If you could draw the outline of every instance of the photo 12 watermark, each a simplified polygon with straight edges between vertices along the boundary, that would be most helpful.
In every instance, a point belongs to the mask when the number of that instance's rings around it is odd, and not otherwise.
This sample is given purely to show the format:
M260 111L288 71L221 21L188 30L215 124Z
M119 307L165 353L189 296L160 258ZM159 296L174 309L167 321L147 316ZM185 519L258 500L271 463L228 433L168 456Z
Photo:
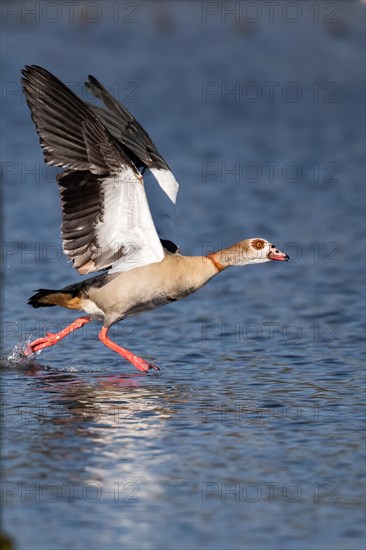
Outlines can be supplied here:
M104 83L104 86L113 97L117 101L127 104L139 103L140 86L137 82L131 81L121 82L115 81L111 83ZM3 81L1 84L1 103L5 104L9 102L19 101L25 104L26 100L22 90L22 84L18 81ZM86 102L93 104L97 104L101 101L91 93L85 85L84 81L65 81L65 85L79 97ZM33 97L37 97L37 88L32 91Z
M288 262L295 263L302 261L311 262L316 264L320 263L329 264L338 264L341 260L341 248L339 244L335 242L320 242L302 243L293 241L282 243L278 242L274 243L281 251L289 256ZM209 261L207 256L218 252L222 262L229 258L237 263L247 260L247 254L242 250L235 251L229 250L233 243L221 242L207 242L202 243L202 258L204 262Z
M206 104L213 101L223 103L246 103L250 104L257 103L271 104L278 103L288 103L292 104L302 102L308 102L328 104L338 104L341 100L341 92L339 84L333 81L329 81L323 82L317 81L307 84L295 81L282 82L278 81L251 82L231 81L206 81L201 83L201 95L202 103Z
M1 421L3 425L33 424L36 422L43 423L49 421L67 423L90 421L96 422L105 420L106 418L115 425L136 424L140 423L141 419L139 415L149 409L145 403L107 404L103 402L94 401L86 406L81 402L77 402L70 407L59 404L44 404L43 402L29 403L21 403L15 406L7 403L2 403L0 407L1 415Z
M6 264L14 262L25 264L49 263L54 264L65 260L64 250L62 244L55 242L42 242L36 241L32 242L20 241L8 241L1 243L1 262ZM135 242L116 242L109 245L112 252L111 259L111 265L116 262L120 262L124 264L129 264L137 268L142 259L141 254L141 246ZM97 257L99 249L101 252L103 248L93 244L93 252Z
M252 342L259 340L269 342L290 342L297 343L302 340L311 341L314 343L323 343L340 340L340 329L339 324L335 323L314 321L313 323L306 324L295 321L291 321L284 323L275 320L271 320L259 322L246 322L231 320L230 322L212 323L202 323L201 328L203 342L214 341L219 341L223 343L229 343Z
M3 320L0 324L0 340L2 345L12 344L16 341L21 342L26 342L28 338L36 339L42 337L48 333L57 333L65 328L65 322L61 323L53 322L32 322ZM140 326L137 322L126 321L114 325L108 330L111 337L115 339L119 339L130 344L137 343ZM64 341L73 342L82 342L85 344L96 340L100 331L100 326L89 322L76 331L72 331L64 337ZM26 302L27 294L23 302Z
M39 1L25 0L23 1L3 1L0 6L1 12L1 20L3 24L15 22L23 24L38 24L43 23L53 25L60 23L64 23L80 25L93 24L101 22L105 22L123 25L140 23L141 17L141 9L144 3L133 1L125 1L121 0L105 1L70 0L60 1Z
M311 1L307 2L299 1L259 0L243 1L224 1L206 1L202 2L202 10L201 12L202 22L207 24L218 22L222 24L244 23L255 23L264 22L272 24L282 22L293 25L305 18L314 23L339 23L340 2L330 1L323 2L319 1Z
M296 481L289 481L285 483L269 480L261 482L255 481L251 482L233 483L222 481L207 481L202 483L202 490L201 494L202 502L206 503L214 500L222 502L224 504L229 502L242 503L255 503L262 501L273 503L276 502L299 503L312 502L318 504L336 504L340 502L340 485L336 482L316 482L306 485Z
M316 423L325 425L340 421L341 409L338 403L327 403L314 402L310 404L287 402L277 402L269 403L265 405L257 403L255 396L242 401L229 401L202 403L200 410L200 415L202 423L229 423L237 425L251 423L257 424L274 423L307 423L305 424Z
M1 483L1 498L3 504L18 502L27 503L42 503L40 502L55 503L61 501L66 501L72 503L79 501L83 501L93 503L104 501L110 501L124 505L135 505L139 503L138 495L140 488L138 483L134 482L123 482L117 481L112 483L106 487L99 483L95 482L82 483L66 481L67 482L41 483L31 483L23 481L21 482L5 482Z
M340 180L338 176L340 168L337 162L333 161L316 161L307 165L294 161L280 162L275 160L261 161L253 161L237 162L216 161L203 161L201 171L202 179L202 183L206 184L213 183L221 183L238 184L243 183L248 184L273 184L285 182L291 184L295 184L299 182L319 184L337 184Z

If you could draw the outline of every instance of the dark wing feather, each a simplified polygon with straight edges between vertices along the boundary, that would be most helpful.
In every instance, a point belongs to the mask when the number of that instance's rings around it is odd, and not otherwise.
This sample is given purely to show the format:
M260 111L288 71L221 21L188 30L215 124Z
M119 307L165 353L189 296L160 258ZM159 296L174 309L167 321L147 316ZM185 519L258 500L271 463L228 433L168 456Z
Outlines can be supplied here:
M46 70L36 66L24 68L22 83L25 96L40 139L40 143L44 153L45 162L50 165L79 170L87 170L97 174L109 174L109 168L102 154L96 155L95 152L85 140L85 132L83 132L83 126L87 120L93 119L94 141L108 139L107 133L101 123L75 94L60 81Z
M138 165L149 168L153 167L158 169L171 170L166 162L162 157L148 134L137 121L124 105L118 102L95 77L88 75L89 81L85 83L87 88L96 98L101 100L105 106L105 109L90 103L87 104L100 119L111 134L135 155L139 161Z

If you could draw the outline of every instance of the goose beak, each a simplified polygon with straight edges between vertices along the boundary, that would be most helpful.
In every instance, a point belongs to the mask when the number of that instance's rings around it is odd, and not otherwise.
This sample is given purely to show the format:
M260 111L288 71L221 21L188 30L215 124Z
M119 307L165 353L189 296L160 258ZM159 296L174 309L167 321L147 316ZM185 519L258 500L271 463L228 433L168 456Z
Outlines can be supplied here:
M268 257L270 260L287 261L289 260L289 256L286 254L273 247L268 254Z

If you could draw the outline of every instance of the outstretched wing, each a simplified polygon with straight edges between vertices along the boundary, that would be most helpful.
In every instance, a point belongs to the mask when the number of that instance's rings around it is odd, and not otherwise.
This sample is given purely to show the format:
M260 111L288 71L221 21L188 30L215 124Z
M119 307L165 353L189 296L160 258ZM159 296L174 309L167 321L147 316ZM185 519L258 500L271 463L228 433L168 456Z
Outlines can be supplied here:
M86 84L87 89L97 98L103 102L105 109L90 103L87 104L100 119L111 134L129 150L135 157L135 162L136 166L149 168L156 178L159 184L175 205L177 194L179 189L179 185L166 162L157 150L155 145L147 133L136 120L130 112L109 93L95 77L89 75Z
M164 252L154 225L145 193L142 176L127 153L90 108L60 81L45 69L35 66L27 66L23 71L23 90L35 124L46 163L67 169L58 176L62 204L62 235L64 252L73 262L78 273L85 274L109 268L113 271L124 271L163 260Z
M89 75L89 80L85 83L87 88L94 96L102 102L103 107L91 103L87 103L111 134L121 145L123 149L133 161L138 168L149 169L164 193L155 192L153 180L148 186L150 205L158 233L165 248L174 253L178 248L174 243L175 237L175 205L179 186L167 163L162 157L150 137L124 105L118 102L97 79Z

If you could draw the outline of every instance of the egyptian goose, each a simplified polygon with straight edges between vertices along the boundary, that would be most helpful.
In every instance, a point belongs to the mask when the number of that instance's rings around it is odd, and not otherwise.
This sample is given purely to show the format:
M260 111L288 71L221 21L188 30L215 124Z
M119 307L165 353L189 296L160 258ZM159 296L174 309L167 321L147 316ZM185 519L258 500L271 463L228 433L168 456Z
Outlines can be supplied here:
M47 70L37 66L26 66L23 72L23 90L35 124L46 164L66 169L57 176L62 206L62 238L63 250L79 274L103 273L59 290L41 289L27 301L35 308L57 306L85 312L87 316L80 317L63 330L35 340L26 347L25 354L30 355L55 344L67 335L92 320L104 321L99 336L100 341L121 355L141 371L158 368L111 341L108 336L108 328L123 319L164 305L183 298L198 290L217 274L230 266L241 266L266 262L272 260L287 260L288 256L265 239L253 238L240 241L229 248L205 256L183 257L174 241L159 233L154 225L144 187L142 172L149 169L168 198L168 202L174 207L179 186L168 166L145 131L123 105L116 101L94 77L90 76L86 85L89 91L103 103L103 107L81 100L67 87Z

